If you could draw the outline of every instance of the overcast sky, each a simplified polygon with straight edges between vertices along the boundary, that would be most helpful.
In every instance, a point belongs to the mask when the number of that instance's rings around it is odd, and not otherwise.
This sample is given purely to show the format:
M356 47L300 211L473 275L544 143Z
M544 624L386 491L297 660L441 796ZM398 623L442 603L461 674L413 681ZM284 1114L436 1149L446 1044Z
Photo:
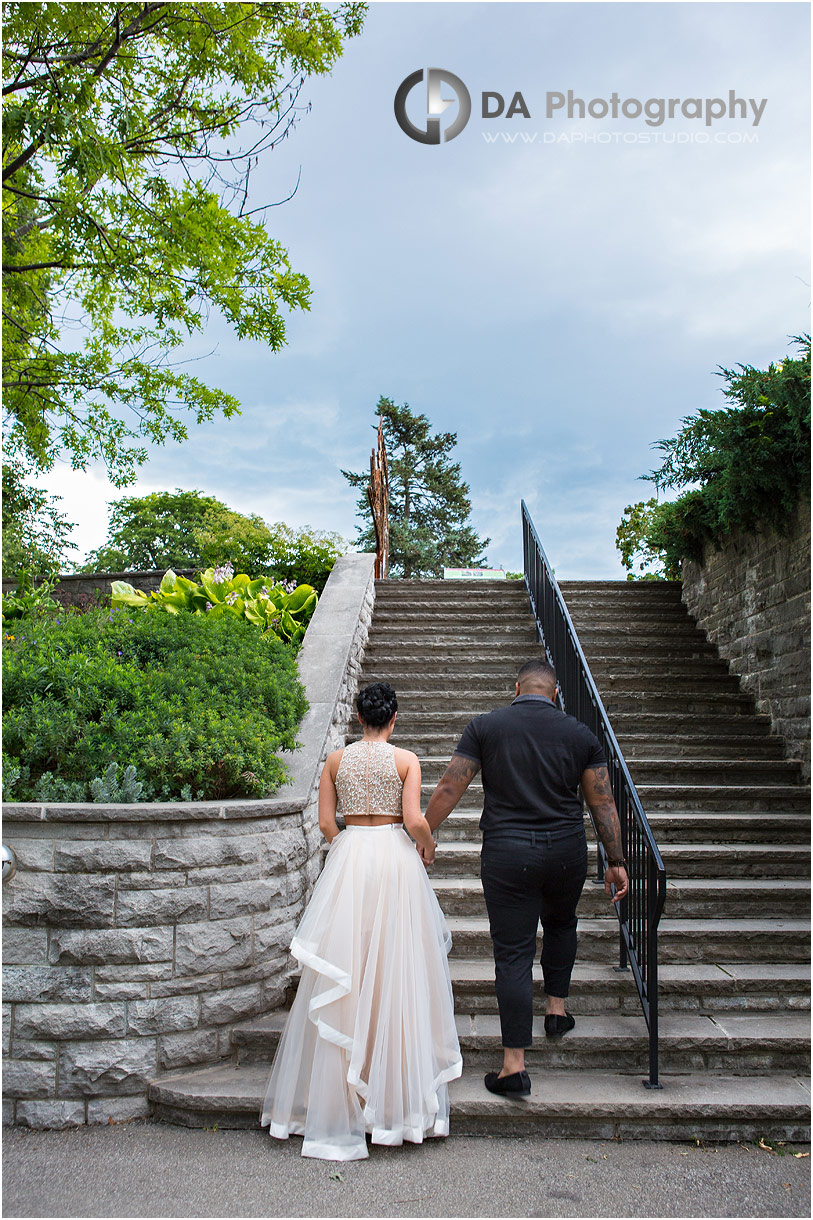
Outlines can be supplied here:
M456 454L471 489L474 528L493 539L487 554L492 566L521 567L519 503L524 496L559 578L621 578L614 534L625 505L652 493L638 478L657 461L651 443L676 431L683 415L722 405L717 365L766 364L788 352L788 336L809 330L809 6L797 3L376 3L330 77L305 84L312 107L289 140L265 159L253 179L253 205L284 198L302 173L294 199L267 212L269 230L288 247L294 269L308 274L314 293L311 312L290 317L287 348L275 356L256 343L236 340L216 319L190 352L214 351L194 372L239 397L243 415L192 429L188 443L153 449L133 493L194 486L242 511L355 536L355 498L339 468L365 469L372 446L375 402L383 394L428 415L435 428L458 433ZM394 121L393 98L400 82L418 68L438 67L460 76L472 98L471 119L458 137L433 147L409 139ZM767 99L761 118L691 119L679 113L656 128L634 118L546 117L546 94L571 90L583 100L638 99ZM99 469L80 476L62 467L46 485L63 494L82 553L104 541L107 500L119 497ZM522 95L531 117L482 118L483 91ZM426 126L425 90L411 93L408 113ZM440 121L444 131L458 112L454 103Z

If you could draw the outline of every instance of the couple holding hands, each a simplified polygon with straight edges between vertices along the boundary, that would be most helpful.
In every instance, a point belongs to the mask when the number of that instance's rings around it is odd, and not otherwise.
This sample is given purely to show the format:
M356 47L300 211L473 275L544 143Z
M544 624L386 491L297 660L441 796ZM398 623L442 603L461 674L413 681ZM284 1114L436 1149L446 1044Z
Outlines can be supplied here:
M539 921L543 929L542 966L546 999L545 1032L550 1039L564 1036L576 1023L565 1007L576 951L576 909L587 874L587 852L580 787L608 856L604 888L616 903L629 889L619 823L602 748L588 728L556 707L556 673L545 659L529 660L520 670L511 704L475 718L467 726L423 816L420 805L421 771L417 755L389 744L398 713L395 692L386 682L369 685L356 697L363 738L326 758L319 789L319 825L330 845L324 867L290 946L302 969L297 993L278 1047L261 1112L261 1122L275 1138L303 1135L302 1155L334 1160L367 1158L367 1142L394 1145L449 1133L449 1082L462 1074L448 959L452 938L425 870L435 859L434 831L458 804L469 783L481 771L483 788L481 877L492 939L503 1048L503 1067L485 1075L485 1087L494 1093L516 1096L531 1093L524 1055L532 1040L532 972Z

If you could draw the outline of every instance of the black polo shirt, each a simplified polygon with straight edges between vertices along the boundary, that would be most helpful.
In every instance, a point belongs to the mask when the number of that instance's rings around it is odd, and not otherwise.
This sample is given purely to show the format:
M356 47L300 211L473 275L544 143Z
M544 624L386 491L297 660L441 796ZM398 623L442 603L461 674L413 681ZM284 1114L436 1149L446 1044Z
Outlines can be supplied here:
M536 694L521 694L508 706L474 718L465 729L455 752L480 762L485 797L480 827L484 833L515 829L560 832L583 824L583 811L577 789L585 767L607 766L603 750L593 733L579 721L559 710L549 698Z

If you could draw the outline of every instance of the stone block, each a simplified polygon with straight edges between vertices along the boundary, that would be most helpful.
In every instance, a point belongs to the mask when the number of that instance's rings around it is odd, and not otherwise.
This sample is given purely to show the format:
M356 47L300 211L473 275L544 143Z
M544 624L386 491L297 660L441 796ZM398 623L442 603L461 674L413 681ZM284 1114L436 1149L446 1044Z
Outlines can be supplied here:
M140 927L131 929L110 928L102 930L74 931L57 929L52 932L50 949L51 961L54 965L69 964L96 964L104 966L117 964L171 961L173 944L173 928Z
M279 920L272 916L256 916L254 924L254 961L260 963L268 957L275 959L281 955L287 955L296 926L293 920Z
M2 1121L4 1125L13 1125L15 1121L15 1113L16 1103L10 1099L3 1099L2 1104Z
M16 1124L33 1129L47 1129L58 1130L76 1127L85 1123L85 1102L78 1100L32 1100L18 1102L16 1110Z
M200 1002L196 996L158 998L132 1002L128 1006L128 1033L137 1035L160 1034L192 1029L198 1025Z
M135 1096L97 1098L87 1100L87 1124L100 1124L119 1123L150 1117L150 1105L146 1095L142 1096Z
M106 877L62 876L47 874L28 873L17 876L3 887L3 913L5 922L18 925L49 925L55 927L97 928L110 926L113 921L115 890L115 879Z
M151 871L145 872L120 873L118 877L118 891L120 896L124 891L137 890L153 890L157 889L166 890L185 887L187 883L185 873Z
M9 1054L10 1050L11 1036L11 1024L12 1008L10 1004L2 1004L2 1052L4 1056Z
M53 1041L49 1042L38 1039L34 1040L15 1037L12 1041L12 1057L16 1059L37 1060L55 1060L57 1056L58 1044Z
M119 892L116 908L116 922L118 927L145 926L193 922L205 917L208 912L208 894L206 889L201 887L181 887L168 890L144 890Z
M53 871L54 844L50 839L30 838L20 836L12 832L6 831L6 843L11 847L15 854L18 870L35 871Z
M219 989L221 985L221 975L217 973L208 975L197 975L186 978L179 978L175 977L161 981L151 982L149 986L150 998L191 994L202 994Z
M3 1064L3 1092L6 1097L21 1099L52 1097L55 1092L56 1065L54 1061L36 1061L17 1059L4 1059Z
M251 917L235 918L179 925L176 930L175 966L177 975L208 974L214 971L239 968L251 961Z
M2 955L4 964L31 964L48 962L48 934L46 928L13 928L4 926L2 933Z
M255 860L248 864L225 866L215 866L191 869L185 874L189 885L203 885L233 883L255 880L260 877L259 863Z
M17 1004L15 1011L15 1036L34 1039L62 1039L122 1038L126 1030L125 1003L112 1003L58 1004Z
M149 1080L155 1075L157 1067L157 1051L155 1039L150 1038L124 1040L63 1043L60 1048L59 1065L60 1092L93 1096L122 1095L145 1093Z
M258 859L258 837L252 834L229 837L193 837L175 840L159 840L155 845L154 867L158 870L168 869L179 870L257 863Z
M261 835L261 875L267 876L282 872L288 872L301 869L305 863L309 853L302 830L298 829Z
M262 982L270 975L277 975L283 970L286 958L283 954L273 958L269 957L236 971L225 972L220 976L222 988L234 987L256 982Z
M201 1025L206 1026L238 1021L247 1017L255 1015L263 1009L262 983L254 983L249 985L231 988L203 997L201 1001Z
M132 871L150 868L152 845L150 841L102 841L67 840L55 843L54 868L59 872L86 873Z
M125 981L123 982L96 982L94 989L94 998L99 1001L130 1001L148 999L149 985L146 981Z
M28 965L4 965L2 975L4 999L10 1002L25 1003L69 1002L84 1003L91 1000L91 972L90 968Z
M263 983L263 1011L271 1010L282 1006L285 1001L288 979L287 974L281 974L265 979Z
M172 1070L200 1063L209 1062L219 1057L220 1052L218 1030L197 1030L191 1033L170 1034L159 1039L158 1058L159 1066L164 1070Z
M141 981L151 983L171 979L173 974L173 967L171 961L154 963L150 962L119 965L97 966L95 970L95 979L97 986L100 981L113 983Z
M214 885L209 886L210 902L210 918L216 920L266 911L274 904L279 904L285 889L285 877L281 876L272 879L258 880L222 885Z

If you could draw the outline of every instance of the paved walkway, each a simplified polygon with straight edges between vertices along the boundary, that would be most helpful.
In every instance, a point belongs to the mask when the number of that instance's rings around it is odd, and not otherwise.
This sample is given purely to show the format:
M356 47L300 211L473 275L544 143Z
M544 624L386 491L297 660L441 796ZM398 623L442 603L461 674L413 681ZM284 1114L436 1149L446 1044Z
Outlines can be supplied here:
M557 1217L806 1217L811 1214L810 1161L790 1155L810 1146L787 1147L782 1156L748 1145L697 1146L663 1143L463 1137L400 1148L372 1148L370 1160L343 1165L300 1158L300 1140L278 1143L259 1131L192 1130L138 1121L118 1126L50 1132L3 1128L3 1217L469 1217L492 1216Z

